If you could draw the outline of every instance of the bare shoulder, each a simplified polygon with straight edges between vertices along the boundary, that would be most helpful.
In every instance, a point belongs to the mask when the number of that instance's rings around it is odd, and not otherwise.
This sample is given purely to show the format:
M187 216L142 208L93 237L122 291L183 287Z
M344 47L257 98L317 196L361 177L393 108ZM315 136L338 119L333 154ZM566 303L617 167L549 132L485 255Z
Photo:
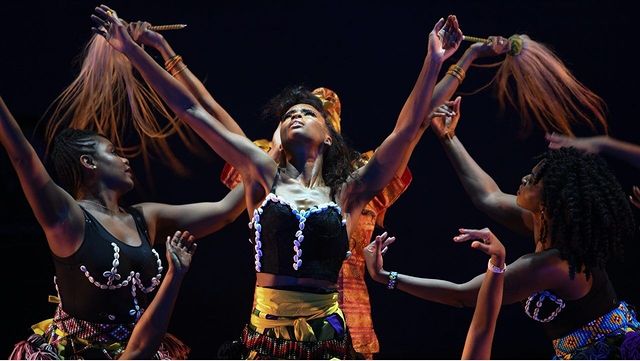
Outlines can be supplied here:
M505 274L504 298L506 303L512 303L520 301L526 298L533 293L549 289L556 289L565 282L568 277L568 270L566 264L560 257L558 250L554 249L549 249L540 252L525 254L509 265Z

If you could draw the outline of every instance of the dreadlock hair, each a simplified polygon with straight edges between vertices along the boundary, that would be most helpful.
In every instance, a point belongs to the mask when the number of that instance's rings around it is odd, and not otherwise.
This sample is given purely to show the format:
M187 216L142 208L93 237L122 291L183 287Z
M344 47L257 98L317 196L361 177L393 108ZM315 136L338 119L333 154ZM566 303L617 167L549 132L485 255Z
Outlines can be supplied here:
M97 142L96 137L101 135L93 131L66 128L55 137L53 147L50 156L50 160L53 166L57 182L63 188L75 198L85 178L83 170L79 160L82 155L95 155Z
M563 148L556 150L550 150L541 156L542 161L540 170L533 182L543 181L542 204L549 223L543 218L541 241L559 250L561 258L569 262L570 279L574 278L576 272L584 272L588 278L593 268L604 268L608 259L612 256L619 258L623 252L623 240L633 237L634 223L632 212L626 196L617 180L601 157L582 153L574 148Z
M331 189L331 198L335 196L340 187L352 173L355 169L355 161L358 157L358 153L350 149L343 137L336 130L330 120L330 116L324 108L321 100L309 90L302 86L296 86L285 89L278 95L270 100L264 109L263 116L274 120L281 121L286 111L296 104L305 104L310 105L322 114L332 139L332 145L326 148L323 155L323 171L322 175L325 182Z

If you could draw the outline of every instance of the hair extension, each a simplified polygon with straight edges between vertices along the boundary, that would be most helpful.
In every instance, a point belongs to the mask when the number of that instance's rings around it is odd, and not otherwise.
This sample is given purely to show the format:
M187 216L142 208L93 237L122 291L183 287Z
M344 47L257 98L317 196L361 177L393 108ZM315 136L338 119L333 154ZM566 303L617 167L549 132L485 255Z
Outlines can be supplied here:
M603 268L610 257L622 257L624 239L632 239L634 231L634 222L630 204L621 186L601 157L582 153L573 148L562 148L557 150L550 150L542 156L542 164L534 182L542 181L542 203L545 214L541 242L549 242L549 246L558 249L562 258L569 262L570 278L574 277L576 272L583 272L589 277L593 268Z
M497 96L500 106L503 110L507 101L518 109L523 121L523 132L528 133L531 128L531 124L534 119L545 132L557 132L568 135L573 135L572 126L578 123L583 123L596 131L596 124L600 124L605 132L609 131L605 114L606 106L603 100L597 95L576 79L560 59L546 46L530 39L527 35L515 35L510 38L512 46L512 55L508 55L500 67L495 77ZM513 82L508 81L513 78Z
M169 146L167 138L176 133L191 151L197 150L195 138L192 132L174 117L167 109L155 91L136 77L131 64L124 55L116 51L100 36L94 34L85 48L81 69L77 77L73 81L56 99L52 105L53 111L45 131L48 150L56 134L63 128L87 129L102 134L113 143L119 153L126 157L142 156L146 169L150 170L149 158L152 153L164 158L173 169L182 174L186 174L186 169L177 158ZM159 124L156 115L167 120L165 124ZM130 139L132 132L137 139Z

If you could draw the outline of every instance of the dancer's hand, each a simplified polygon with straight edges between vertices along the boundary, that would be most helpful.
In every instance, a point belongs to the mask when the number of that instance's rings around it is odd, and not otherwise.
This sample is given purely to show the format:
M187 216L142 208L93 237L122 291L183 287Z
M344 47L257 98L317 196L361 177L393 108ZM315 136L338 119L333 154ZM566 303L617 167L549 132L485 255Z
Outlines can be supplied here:
M480 250L491 256L491 263L497 267L503 268L506 256L506 252L505 248L498 238L487 228L479 229L481 230L471 229L464 229L459 229L460 234L452 239L456 242L463 242L471 240L475 240L471 244L472 248Z
M453 101L449 101L433 110L429 115L429 120L431 118L432 128L437 137L442 140L450 138L455 135L455 130L460 118L460 111L461 97L459 96Z
M162 46L163 42L165 41L163 36L159 33L150 29L151 23L140 21L129 23L128 28L129 33L135 42L142 45L146 45L157 49L158 47Z
M436 23L429 35L429 45L428 50L431 55L436 57L441 61L448 59L458 48L462 42L463 34L459 27L457 19L454 15L449 15L446 20L446 21L442 18Z
M193 254L196 252L197 245L194 241L194 237L187 231L184 232L176 231L173 237L167 237L166 246L166 255L169 267L169 271L173 271L176 275L181 276L187 273L190 266Z
M363 252L368 272L375 281L384 283L387 279L387 274L383 267L383 255L388 251L388 246L395 241L395 237L388 237L387 231L376 237L375 240L365 247Z
M599 136L578 138L565 136L557 133L546 134L545 137L549 143L549 149L558 149L562 147L572 147L590 154L596 154L600 153L603 142L606 138L605 136Z
M469 51L472 52L475 58L490 57L501 55L507 53L510 49L510 43L509 39L499 36L490 36L487 42L484 43L480 42L472 44L469 48Z
M92 31L104 37L111 46L116 50L124 53L130 45L135 44L128 31L126 22L118 17L115 11L105 5L101 5L95 8L95 14L91 14L91 18L94 22L96 26L92 27Z

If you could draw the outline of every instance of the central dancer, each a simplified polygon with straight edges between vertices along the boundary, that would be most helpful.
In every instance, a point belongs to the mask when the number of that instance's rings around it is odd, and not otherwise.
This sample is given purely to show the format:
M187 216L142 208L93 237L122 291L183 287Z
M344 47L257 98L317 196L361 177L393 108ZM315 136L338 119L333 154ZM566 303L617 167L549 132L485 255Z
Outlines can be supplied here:
M271 101L270 108L280 121L282 152L281 166L247 138L231 132L201 106L186 88L161 67L130 37L126 24L110 9L102 4L91 18L98 24L94 31L104 36L113 47L124 54L173 111L208 143L214 151L241 173L245 189L255 254L256 283L254 309L249 323L243 330L242 337L246 358L287 358L306 359L353 358L353 353L343 314L338 305L337 278L348 251L348 234L356 226L363 207L391 181L427 115L434 85L443 62L456 51L463 37L455 16L439 20L429 35L428 52L415 85L401 111L393 131L381 144L367 164L359 168L353 166L354 152L349 149L340 135L333 127L319 99L309 91L300 87L286 90Z

